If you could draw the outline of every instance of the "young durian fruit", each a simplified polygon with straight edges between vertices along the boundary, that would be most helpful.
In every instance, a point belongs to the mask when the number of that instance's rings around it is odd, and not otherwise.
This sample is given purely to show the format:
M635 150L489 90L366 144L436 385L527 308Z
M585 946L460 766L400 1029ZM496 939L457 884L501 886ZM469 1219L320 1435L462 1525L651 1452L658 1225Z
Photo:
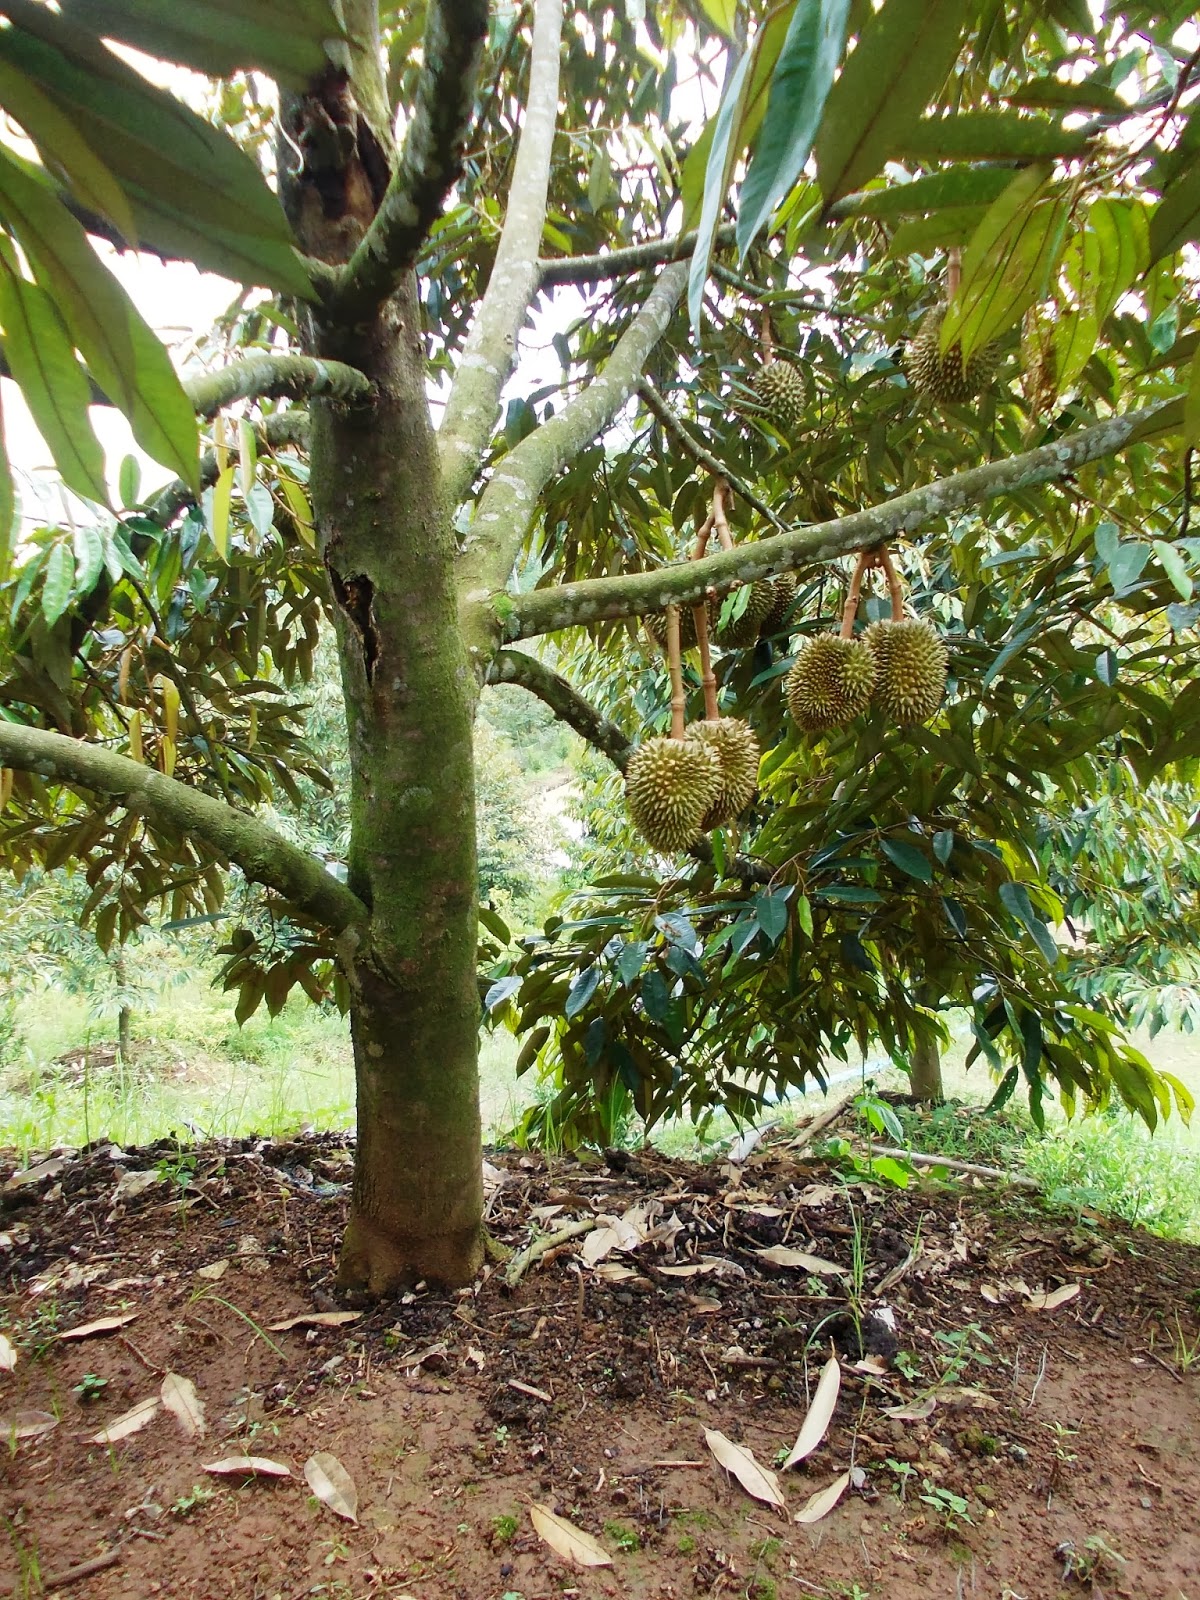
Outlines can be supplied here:
M680 610L680 646L683 651L694 649L698 643L692 606L682 606ZM648 631L660 647L665 649L667 636L667 619L665 611L647 614L642 619ZM707 617L710 627L714 625L719 612L721 601L717 598L710 598L705 601Z
M759 744L750 725L738 717L698 722L687 730L689 738L712 749L718 758L720 778L717 794L702 822L702 831L725 824L740 815L751 802L756 788L760 755Z
M909 618L901 620L875 622L866 629L862 640L873 658L875 666L874 701L889 720L898 725L909 725L926 720L936 712L944 696L947 676L948 654L945 644L933 626L926 621Z
M781 432L791 433L803 418L806 402L806 385L802 373L786 360L769 359L752 380L755 394L768 418Z
M868 709L876 681L876 659L862 639L844 638L834 632L814 636L802 648L786 679L785 687L789 708L794 719L805 730L814 732L845 725Z
M1034 309L1026 313L1022 329L1021 351L1022 373L1021 380L1022 392L1034 416L1047 412L1055 401L1058 391L1058 365L1055 341L1055 325L1049 317Z
M760 635L769 635L779 632L784 625L798 589L797 579L790 573L783 573L770 580L773 587L773 599L771 608L762 621L760 628Z
M994 343L974 351L964 363L960 344L954 342L943 355L940 348L940 331L949 306L943 301L927 313L904 352L904 368L914 389L938 402L962 402L972 399L986 387L993 377L999 362L999 349Z
M704 818L717 799L721 784L721 765L714 746L687 738L655 737L645 740L631 756L625 771L625 791L631 821L649 845L668 854L686 850L702 833Z
M723 626L718 622L715 631L716 642L724 649L738 649L750 647L757 641L765 619L776 603L774 579L755 580L749 587L749 595L744 609L739 616L727 625Z

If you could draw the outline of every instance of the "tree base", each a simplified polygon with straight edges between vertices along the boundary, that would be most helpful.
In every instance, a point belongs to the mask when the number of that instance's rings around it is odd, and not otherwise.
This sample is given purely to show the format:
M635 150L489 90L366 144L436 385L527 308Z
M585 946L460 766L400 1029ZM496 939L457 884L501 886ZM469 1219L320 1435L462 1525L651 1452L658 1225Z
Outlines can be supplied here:
M484 1235L480 1226L441 1235L417 1237L389 1232L357 1213L352 1213L344 1236L337 1275L337 1287L381 1297L406 1289L421 1281L441 1287L456 1288L473 1282L484 1260Z

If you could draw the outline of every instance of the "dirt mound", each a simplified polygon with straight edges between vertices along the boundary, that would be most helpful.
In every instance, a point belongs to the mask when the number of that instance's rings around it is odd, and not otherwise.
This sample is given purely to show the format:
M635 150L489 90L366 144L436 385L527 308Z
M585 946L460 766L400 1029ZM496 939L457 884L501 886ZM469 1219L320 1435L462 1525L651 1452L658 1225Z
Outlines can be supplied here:
M1023 1193L928 1180L903 1191L850 1182L783 1149L757 1151L743 1167L710 1168L614 1154L613 1164L491 1157L489 1227L516 1255L455 1296L418 1291L385 1305L345 1307L331 1291L351 1156L341 1137L126 1151L105 1145L60 1157L2 1190L0 1317L17 1362L0 1376L0 1411L11 1448L0 1459L0 1592L118 1597L412 1596L414 1600L533 1600L540 1596L951 1597L1042 1600L1083 1592L1148 1600L1199 1600L1200 1540L1191 1510L1200 1498L1200 1252L1090 1217L1049 1216ZM830 1426L806 1460L779 1472L832 1358L841 1382ZM611 1566L570 1565L534 1528L535 1504L598 1541ZM289 1476L214 1476L204 1466L237 1455L277 1463ZM766 1500L754 1498L713 1458L718 1436L750 1453L735 1460ZM793 1520L813 1496L849 1474L841 1499L818 1521ZM562 1235L527 1265L520 1251Z

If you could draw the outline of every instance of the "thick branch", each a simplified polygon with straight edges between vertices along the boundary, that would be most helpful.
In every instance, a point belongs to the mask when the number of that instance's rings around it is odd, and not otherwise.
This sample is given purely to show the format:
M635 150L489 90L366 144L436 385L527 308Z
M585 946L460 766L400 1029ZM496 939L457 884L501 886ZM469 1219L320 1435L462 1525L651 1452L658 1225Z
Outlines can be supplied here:
M446 198L461 171L461 160L472 111L476 77L487 33L489 8L485 0L433 0L428 9L423 44L423 63L402 154L376 215L349 262L338 287L325 303L328 318L347 326L367 321L390 294L404 271L411 267L429 230L442 211Z
M353 892L325 871L320 863L255 818L125 756L55 732L0 721L0 765L116 797L151 821L200 838L239 867L248 878L281 893L287 900L338 933L367 920L367 909Z
M1117 452L1151 424L1165 406L1158 406L1101 422L1029 452L954 475L861 512L816 525L802 527L696 561L622 577L597 579L491 600L502 638L512 641L583 624L660 611L670 604L694 604L709 590L724 591L736 584L823 562L875 546L901 532L911 532L964 507L1068 476L1084 465Z
M687 262L677 262L664 271L644 305L618 341L604 369L563 410L533 431L502 461L481 499L461 553L460 593L467 602L486 600L492 591L502 589L535 515L539 494L548 481L606 428L635 390L648 357L663 334L683 292L689 272Z
M696 241L697 233L693 230L681 235L591 255L559 258L544 258L539 263L539 285L543 290L562 284L578 285L633 275L638 271L691 257ZM735 229L731 225L718 229L713 247L734 242Z
M184 388L197 414L207 419L237 400L279 398L301 399L319 395L342 403L365 399L371 392L370 380L355 368L336 361L314 359L306 356L261 353L237 360L216 372L185 381Z
M439 432L439 453L446 504L452 509L465 499L493 432L502 390L516 361L519 332L538 287L537 254L543 230L557 114L563 0L538 0L535 9L528 100L519 141L504 224L489 282L464 348Z
M719 479L724 478L737 494L775 527L783 531L785 526L770 507L755 494L745 482L727 469L690 431L670 407L649 380L643 380L638 391L643 402L660 423L683 447L690 456Z
M492 658L485 681L489 684L511 683L520 685L538 698L552 710L557 718L568 725L623 772L632 748L630 741L618 726L607 719L580 694L566 678L554 672L533 656L514 650L501 650Z

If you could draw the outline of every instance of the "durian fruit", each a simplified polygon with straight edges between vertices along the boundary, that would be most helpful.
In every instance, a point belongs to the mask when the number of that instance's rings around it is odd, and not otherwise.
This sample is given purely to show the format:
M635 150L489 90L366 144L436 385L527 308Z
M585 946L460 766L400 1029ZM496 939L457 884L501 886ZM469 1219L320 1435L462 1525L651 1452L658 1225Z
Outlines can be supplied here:
M846 639L833 632L814 636L801 650L786 679L785 688L791 715L802 728L813 732L844 725L868 709L876 681L876 660L862 639Z
M702 822L703 831L722 825L740 815L750 803L756 788L760 754L759 744L749 724L738 718L721 718L696 723L687 730L688 738L713 749L718 759L721 774L718 792Z
M797 579L790 573L783 573L770 580L773 587L773 600L771 609L762 620L759 632L763 635L769 635L780 631L784 625L798 589Z
M653 737L643 742L630 757L625 774L625 790L630 817L638 831L655 850L672 853L684 850L698 838L703 829L703 820L716 801L721 785L721 767L716 750L711 744L665 737Z
M948 654L945 644L935 629L926 621L909 618L896 621L881 621L871 624L864 633L863 640L874 660L876 672L874 700L888 719L899 725L921 722L933 715L942 701L947 678Z
M682 651L694 649L698 644L693 611L691 605L682 605L680 609L680 647ZM642 619L648 631L661 648L666 648L667 628L667 619L665 611L646 615ZM721 603L718 598L711 598L705 601L707 616L710 628L715 624Z
M755 393L768 418L781 432L788 433L793 431L804 415L806 399L806 384L801 372L788 362L771 358L759 371L753 381Z
M1058 394L1058 367L1054 323L1046 316L1032 309L1024 318L1021 338L1022 391L1035 417L1050 409Z
M750 591L745 607L740 616L726 626L718 624L715 631L716 642L723 648L730 649L748 648L756 642L765 619L775 605L776 596L773 579L755 580L749 587Z
M991 344L975 351L964 364L960 345L955 343L943 354L940 349L940 331L948 309L944 301L928 312L905 350L904 367L915 390L939 402L960 402L970 400L986 387L995 373L999 359L998 346Z

